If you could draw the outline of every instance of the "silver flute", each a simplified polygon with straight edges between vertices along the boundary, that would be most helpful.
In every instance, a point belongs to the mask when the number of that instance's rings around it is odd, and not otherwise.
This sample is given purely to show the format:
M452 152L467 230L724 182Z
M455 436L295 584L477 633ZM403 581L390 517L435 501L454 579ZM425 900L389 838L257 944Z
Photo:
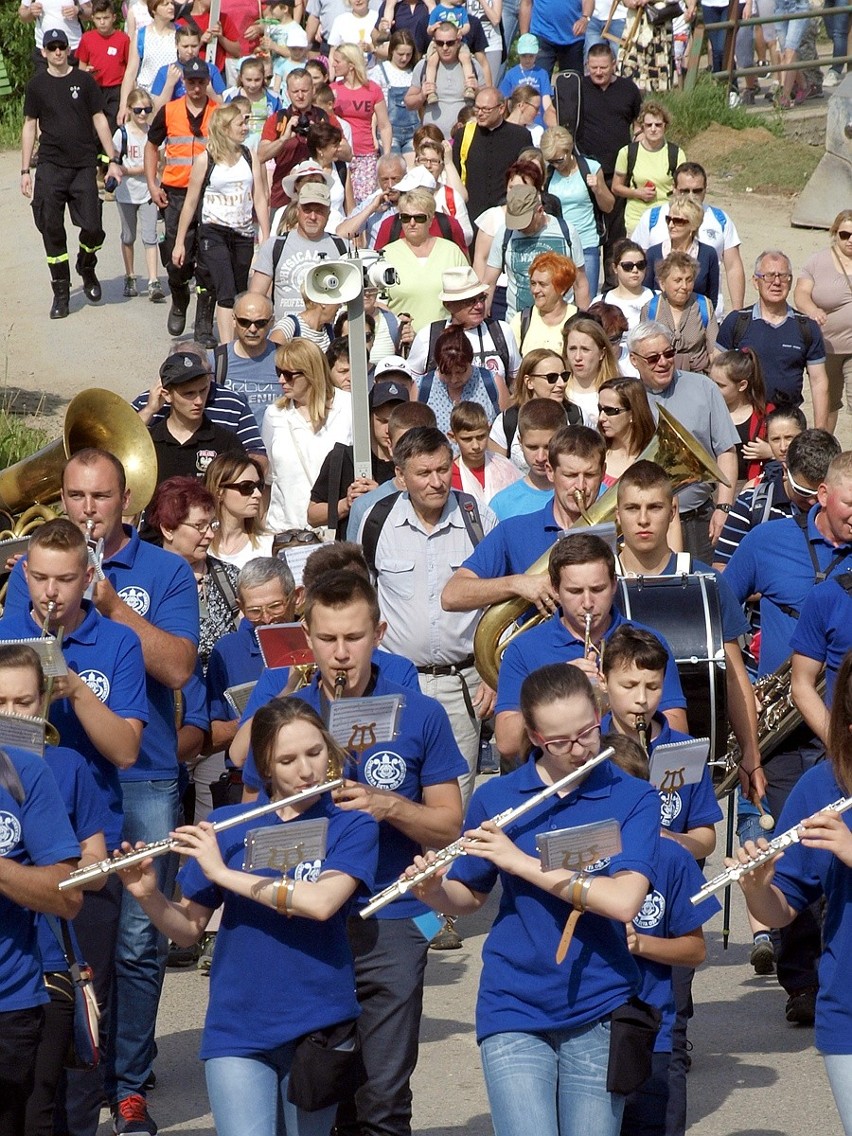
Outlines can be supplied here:
M178 848L180 842L172 837L153 842L131 852L113 857L74 871L69 877L58 884L60 891L82 886L91 881L114 872L123 870L148 859L164 855ZM220 832L288 806L294 806L322 794L342 787L344 782L341 777L312 787L280 800L270 801L233 817L213 823L211 827L214 832Z
M697 893L691 897L691 904L696 905L722 889L770 861L790 846L800 842L804 832L801 822L770 841L766 849L759 850L756 856L747 863L738 863L729 867L710 881ZM817 816L830 812L841 814L852 807L852 795L840 799L826 806L813 815Z
M476 845L476 840L459 838L436 853L434 861L413 876L399 879L372 898L369 904L359 912L361 918L366 919L428 879L460 857L467 854L469 845ZM591 770L614 754L613 747L607 747L596 756L588 760L583 766L548 786L517 807L507 810L490 819L492 823L502 830L550 797L571 787L585 778Z

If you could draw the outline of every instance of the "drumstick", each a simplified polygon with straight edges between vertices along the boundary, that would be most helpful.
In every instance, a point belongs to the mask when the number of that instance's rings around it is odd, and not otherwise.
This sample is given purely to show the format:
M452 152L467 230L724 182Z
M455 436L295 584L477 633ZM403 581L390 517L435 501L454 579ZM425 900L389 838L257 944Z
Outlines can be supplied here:
M756 808L759 814L759 827L765 831L770 831L774 829L776 823L774 817L764 808L759 794L755 791L752 795L752 802Z

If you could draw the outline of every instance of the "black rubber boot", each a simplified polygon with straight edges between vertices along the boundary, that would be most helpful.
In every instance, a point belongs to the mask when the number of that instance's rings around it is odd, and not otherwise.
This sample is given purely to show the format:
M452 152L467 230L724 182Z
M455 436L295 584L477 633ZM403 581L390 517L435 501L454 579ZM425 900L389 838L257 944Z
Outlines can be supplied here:
M77 256L76 267L78 274L82 277L84 294L91 303L98 303L102 298L102 291L100 283L95 273L96 257L94 253L85 252L81 249Z
M49 314L50 319L61 319L66 318L69 314L70 283L66 281L53 281L52 286L54 297L52 305Z
M213 323L215 311L215 299L211 292L206 291L198 291L197 296L194 332L194 339L202 346L210 350L215 348L218 341L213 332Z
M186 323L186 317L190 296L188 284L171 287L171 306L167 321L167 330L171 336L176 337L183 334Z

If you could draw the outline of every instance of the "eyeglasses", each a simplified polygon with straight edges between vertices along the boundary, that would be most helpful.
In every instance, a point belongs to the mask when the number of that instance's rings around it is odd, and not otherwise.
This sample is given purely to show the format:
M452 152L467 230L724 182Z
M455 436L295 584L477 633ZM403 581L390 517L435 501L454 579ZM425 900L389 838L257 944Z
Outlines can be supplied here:
M306 372L299 370L289 370L278 368L276 366L276 374L287 383L292 383L299 377L303 377Z
M453 46L459 42L458 39L442 40L436 38L432 41L439 47L448 47Z
M626 272L639 271L645 271L647 267L647 262L643 260L635 262L629 261L622 262L617 266Z
M216 533L220 527L218 520L213 519L193 524L187 521L179 522L179 525L192 528L197 531L201 536L205 535L209 531Z
M546 739L538 734L534 734L534 739L539 746L555 757L567 756L576 745L584 746L590 742L595 731L600 731L600 723L594 723L574 737L561 737Z
M400 213L401 222L405 224L411 223L422 224L426 223L430 220L427 214L419 213L415 214L407 213Z
M815 499L819 490L799 484L794 478L788 466L785 471L786 479L790 486L795 492L808 499Z
M680 217L674 217L670 215L666 218L667 225L679 227L688 225L689 223L688 219Z
M615 407L609 406L603 406L599 404L598 409L600 414L602 414L608 417L615 417L628 412L628 408Z
M276 601L271 603L251 607L243 608L243 614L249 621L254 623L263 618L274 619L284 614L287 610L288 605L287 601Z
M267 326L271 322L271 318L262 319L258 318L251 319L242 317L235 316L235 321L240 328L247 329L253 327L260 329Z
M837 235L841 241L849 241L852 237L852 232L844 230L838 230Z
M469 306L475 306L484 305L486 302L486 294L481 294L467 298L464 302Z
M551 387L561 380L567 383L570 377L570 372L566 370L561 372L557 372L537 373L531 372L528 377L544 379Z
M139 106L131 108L132 113L138 115L148 114L153 113L153 106Z
M655 352L646 356L634 351L634 353L637 357L644 360L651 366L655 366L661 359L670 360L675 359L676 351L672 346L661 352Z
M252 496L255 492L262 493L262 482L250 479L246 479L233 483L222 483L220 488L233 490L243 497L248 498Z
M475 114L490 112L501 108L503 104L499 103L489 106L477 105L475 104L473 109Z
M776 272L755 273L755 278L763 280L768 280L772 282L777 282L788 283L792 281L792 274L788 272Z

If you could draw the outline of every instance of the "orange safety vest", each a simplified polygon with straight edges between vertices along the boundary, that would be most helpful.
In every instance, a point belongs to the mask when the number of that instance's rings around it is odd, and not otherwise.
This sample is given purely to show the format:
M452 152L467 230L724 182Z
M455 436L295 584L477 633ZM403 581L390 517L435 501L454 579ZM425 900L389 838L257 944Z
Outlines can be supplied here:
M192 164L195 156L205 150L210 118L217 104L208 99L202 119L201 127L202 137L196 137L192 132L186 107L186 99L184 97L168 102L165 107L165 121L167 134L164 147L164 156L165 162L162 175L162 185L183 188L188 186Z

